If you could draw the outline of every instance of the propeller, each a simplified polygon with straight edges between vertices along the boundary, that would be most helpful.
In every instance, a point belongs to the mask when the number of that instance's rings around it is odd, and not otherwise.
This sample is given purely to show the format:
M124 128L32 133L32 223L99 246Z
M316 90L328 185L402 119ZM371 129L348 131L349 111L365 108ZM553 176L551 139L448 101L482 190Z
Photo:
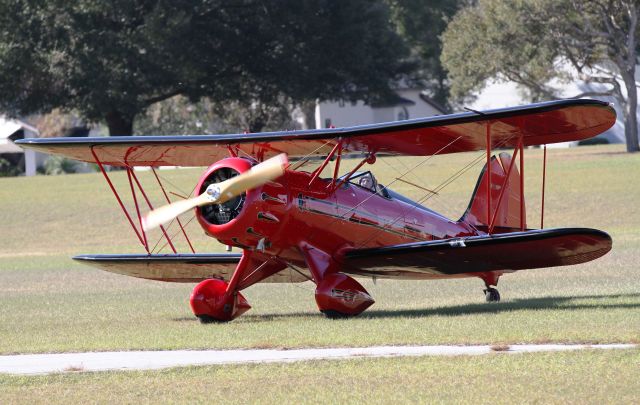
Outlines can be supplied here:
M287 156L283 153L267 160L253 167L249 170L239 175L218 183L210 184L204 192L198 196L188 199L175 202L150 211L143 219L142 225L144 230L148 231L168 222L185 212L196 207L211 204L218 204L223 203L239 195L248 190L255 188L268 182L282 175L288 162Z

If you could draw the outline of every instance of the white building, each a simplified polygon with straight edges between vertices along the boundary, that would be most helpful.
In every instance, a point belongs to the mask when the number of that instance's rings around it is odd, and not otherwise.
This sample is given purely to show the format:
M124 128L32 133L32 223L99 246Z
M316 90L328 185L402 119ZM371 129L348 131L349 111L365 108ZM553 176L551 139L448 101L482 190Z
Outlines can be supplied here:
M408 88L404 89L397 89L398 99L393 103L381 105L367 105L360 101L356 102L342 101L329 101L317 103L315 113L315 120L316 128L344 127L375 123L395 121L439 115L444 114L443 108L438 105L427 97L422 90L418 89Z
M0 153L6 156L17 155L24 155L25 173L28 177L36 174L37 158L36 152L32 150L25 150L14 144L15 140L26 138L38 137L39 131L34 127L21 121L0 116Z

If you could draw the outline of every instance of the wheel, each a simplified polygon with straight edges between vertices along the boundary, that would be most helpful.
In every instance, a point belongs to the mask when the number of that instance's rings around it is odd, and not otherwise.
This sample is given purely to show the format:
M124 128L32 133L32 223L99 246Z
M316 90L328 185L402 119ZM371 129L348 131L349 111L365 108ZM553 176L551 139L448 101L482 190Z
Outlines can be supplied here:
M489 302L499 302L500 300L500 295L497 289L490 287L488 287L488 288L484 290L485 294L486 301Z
M194 315L200 319L201 323L226 322L234 319L250 309L251 307L241 293L237 292L230 294L225 293L228 286L226 282L216 279L206 279L195 286L190 298L190 304Z

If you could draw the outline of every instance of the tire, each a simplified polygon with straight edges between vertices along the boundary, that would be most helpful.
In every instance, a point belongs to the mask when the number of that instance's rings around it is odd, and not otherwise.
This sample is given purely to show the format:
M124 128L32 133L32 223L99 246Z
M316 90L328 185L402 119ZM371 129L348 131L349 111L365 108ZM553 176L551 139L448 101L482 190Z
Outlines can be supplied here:
M497 289L493 288L487 288L485 291L485 297L487 302L499 302L500 300L500 295Z

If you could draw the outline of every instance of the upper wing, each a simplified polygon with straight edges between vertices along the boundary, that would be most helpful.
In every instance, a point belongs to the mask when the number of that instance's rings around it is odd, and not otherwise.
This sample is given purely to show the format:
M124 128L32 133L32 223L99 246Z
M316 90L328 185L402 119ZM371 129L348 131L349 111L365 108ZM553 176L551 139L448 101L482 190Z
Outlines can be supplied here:
M612 243L610 236L606 233L598 230L582 228L561 228L467 237L354 250L345 255L343 272L362 275L404 278L429 278L441 276L449 276L490 271L509 271L579 264L601 257L611 249Z
M206 166L229 155L230 151L247 154L261 159L285 152L292 158L311 155L326 156L340 139L343 143L343 153L372 152L395 155L424 156L486 149L487 129L490 124L492 147L515 147L521 134L525 146L580 140L592 137L610 128L616 121L615 110L607 103L594 100L578 99L546 102L511 108L492 110L480 113L471 112L387 123L330 129L229 135L169 136L146 136L124 137L24 139L16 142L23 147L88 162L100 161L105 164L121 166Z

